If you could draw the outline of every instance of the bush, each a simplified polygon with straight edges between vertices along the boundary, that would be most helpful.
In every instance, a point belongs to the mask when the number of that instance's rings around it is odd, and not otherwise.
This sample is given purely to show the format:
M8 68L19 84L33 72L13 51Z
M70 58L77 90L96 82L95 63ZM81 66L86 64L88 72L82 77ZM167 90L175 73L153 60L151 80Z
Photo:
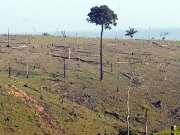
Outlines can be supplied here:
M50 35L46 32L41 34L44 36L48 36Z
M119 129L119 134L117 135L127 135L127 129L123 128L121 129ZM129 135L138 135L137 131L131 130L130 131Z

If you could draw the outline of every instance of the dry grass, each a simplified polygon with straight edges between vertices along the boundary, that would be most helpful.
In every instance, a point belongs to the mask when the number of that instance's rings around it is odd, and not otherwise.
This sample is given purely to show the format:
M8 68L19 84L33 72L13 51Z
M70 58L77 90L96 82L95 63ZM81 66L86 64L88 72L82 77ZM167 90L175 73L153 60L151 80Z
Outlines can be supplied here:
M131 86L130 98L131 118L131 125L135 130L143 131L144 119L145 113L144 106L149 107L148 118L148 127L150 132L168 128L173 124L179 124L179 117L178 113L180 104L179 102L180 78L180 43L170 41L162 43L159 41L154 41L158 44L149 43L141 40L117 40L105 39L103 43L104 45L104 79L101 83L99 80L99 39L95 39L79 38L77 43L75 38L68 37L65 43L62 37L42 36L31 37L31 42L29 45L27 36L11 36L10 44L13 47L9 48L5 47L7 43L5 37L1 35L0 40L0 71L0 79L1 85L12 84L24 91L34 99L43 105L56 121L63 126L65 130L75 134L83 134L112 133L117 134L119 128L124 126L126 117L126 111L127 89L129 85L129 78L133 79ZM68 51L63 49L63 45L71 47L71 60L66 59L67 74L67 78L63 78L63 56L68 57ZM10 63L12 70L12 75L9 79L7 72L8 63ZM26 66L27 62L29 66L29 78L26 78ZM161 108L156 108L153 104L161 100ZM25 83L29 87L23 87ZM60 103L64 98L64 104ZM111 62L112 64L112 73L111 70Z

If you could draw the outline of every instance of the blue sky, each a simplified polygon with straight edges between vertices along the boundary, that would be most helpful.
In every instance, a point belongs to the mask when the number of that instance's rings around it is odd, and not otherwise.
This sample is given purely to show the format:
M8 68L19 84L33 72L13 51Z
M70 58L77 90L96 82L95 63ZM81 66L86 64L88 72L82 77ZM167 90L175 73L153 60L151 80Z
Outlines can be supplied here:
M117 27L113 28L115 30L127 29L129 26L137 28L148 29L149 26L154 29L159 28L175 28L180 27L180 15L179 17L180 9L180 0L0 0L0 33L6 32L9 27L10 31L14 33L50 32L63 30L70 31L96 31L100 29L100 27L96 27L94 24L90 24L85 21L90 8L94 6L107 5L117 14L119 19Z

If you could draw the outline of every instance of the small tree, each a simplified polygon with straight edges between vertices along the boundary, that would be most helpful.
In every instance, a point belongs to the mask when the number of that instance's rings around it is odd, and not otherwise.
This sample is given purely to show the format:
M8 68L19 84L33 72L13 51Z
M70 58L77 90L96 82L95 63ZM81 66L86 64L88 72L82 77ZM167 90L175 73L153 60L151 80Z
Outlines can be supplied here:
M161 31L160 36L162 38L163 42L169 34L169 32L164 32L166 33L162 32Z
M95 23L96 25L100 25L101 27L101 32L100 49L100 79L102 82L103 78L103 67L102 50L102 44L103 30L106 29L111 29L111 24L115 26L117 25L116 20L118 20L117 15L110 9L109 8L109 7L105 5L101 5L100 7L96 6L91 8L90 10L91 10L89 14L88 12L88 18L86 20L91 23Z
M41 36L49 36L49 33L45 32L41 34L43 35Z
M133 28L129 27L129 30L126 30L126 32L125 36L131 36L129 37L133 38L134 34L138 32L138 31Z

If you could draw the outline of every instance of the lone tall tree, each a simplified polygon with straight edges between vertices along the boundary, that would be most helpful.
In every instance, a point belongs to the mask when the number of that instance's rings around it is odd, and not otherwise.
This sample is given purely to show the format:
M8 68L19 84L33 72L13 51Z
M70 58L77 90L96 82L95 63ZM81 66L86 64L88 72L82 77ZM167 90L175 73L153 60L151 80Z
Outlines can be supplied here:
M110 9L109 8L109 7L105 5L101 5L100 7L96 6L91 8L90 10L91 10L89 14L88 12L88 18L86 20L91 23L95 23L97 25L101 25L101 32L100 49L100 79L102 82L103 78L103 67L102 50L102 44L103 30L106 29L111 29L111 24L115 26L117 25L116 20L118 20L117 15Z

